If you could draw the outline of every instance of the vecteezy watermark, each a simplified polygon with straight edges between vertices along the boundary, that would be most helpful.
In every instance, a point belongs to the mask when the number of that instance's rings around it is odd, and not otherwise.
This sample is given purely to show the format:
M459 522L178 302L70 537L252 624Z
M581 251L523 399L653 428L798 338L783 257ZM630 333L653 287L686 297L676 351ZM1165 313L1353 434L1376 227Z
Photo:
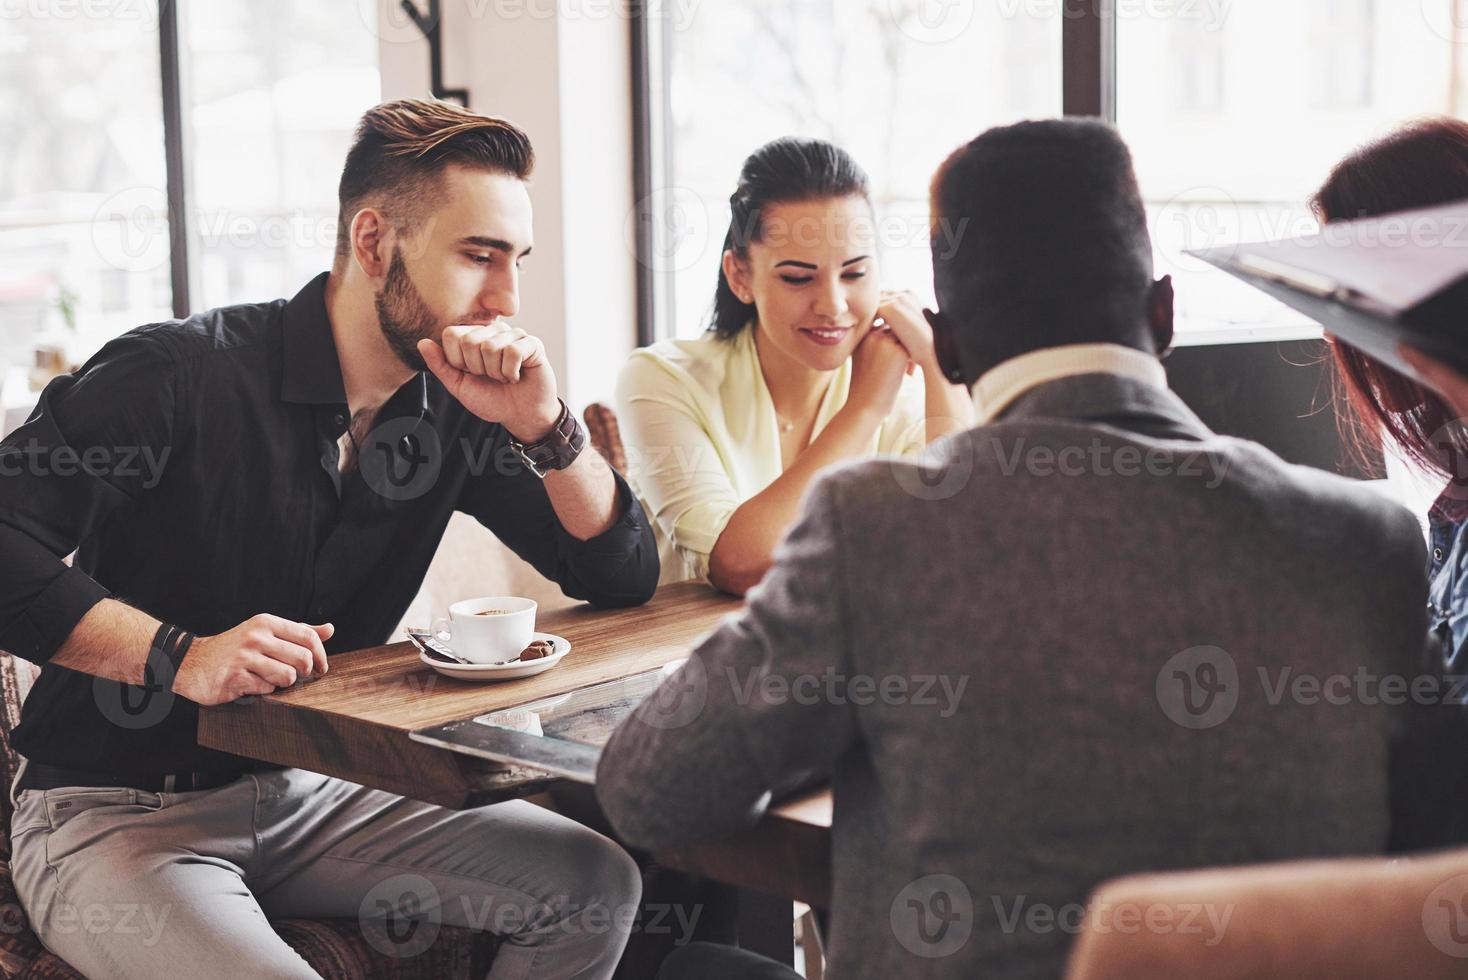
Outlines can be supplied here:
M968 486L973 473L975 456L973 439L962 435L953 439L928 442L917 455L892 457L889 463L894 480L902 490L916 499L930 501L951 499ZM962 432L972 424L967 420L930 417L915 422L928 430L936 423L953 432ZM917 433L906 433L905 441Z
M1223 256L1232 256L1241 242L1293 240L1300 249L1356 248L1361 249L1468 249L1468 213L1407 212L1349 221L1332 221L1322 225L1314 211L1302 205L1240 205L1225 189L1207 185L1188 189L1159 204L1149 204L1149 228L1155 251L1172 267L1188 270L1210 268L1210 263L1186 253L1219 249Z
M567 896L527 903L510 903L490 897L476 900L465 895L461 900L463 921L469 928L498 935L511 935L536 924L565 934L604 935L613 931L654 936L671 936L673 946L682 946L690 942L704 911L702 903L622 903L614 905L598 902L579 904Z
M889 464L893 478L906 493L920 500L946 500L963 491L972 479L978 459L987 456L993 460L983 471L1008 479L1022 473L1035 478L1071 478L1088 477L1129 479L1143 477L1199 480L1206 490L1216 489L1225 480L1229 461L1221 455L1198 450L1182 450L1114 443L1097 437L1086 443L1056 444L1030 441L1025 437L959 433L955 437L928 444L918 455L891 458Z
M825 247L865 249L875 245L885 251L924 249L940 260L950 258L956 254L969 223L968 217L957 220L942 217L932 220L925 214L892 212L879 216L863 210L851 215L803 215L796 217L779 214L751 215L746 224L736 230L736 237L745 241L755 240L774 248L793 246L807 248Z
M0 0L0 21L25 19L35 21L52 20L56 21L101 20L133 23L142 31L156 30L159 24L159 0Z
M1188 254L1193 251L1220 248L1232 250L1246 237L1243 227L1243 212L1228 192L1216 186L1201 186L1188 189L1160 203L1149 206L1149 230L1154 249L1166 267L1194 271L1209 267L1207 262Z
M637 15L665 26L664 30L683 31L690 28L704 0L462 0L448 17L454 30L462 30L466 25L489 19L497 23L519 20L574 22L616 19L628 20ZM362 23L384 42L398 44L423 42L423 32L401 3L380 4L378 0L357 0L358 15ZM423 0L407 0L417 8L425 26L433 26Z
M499 21L521 18L567 22L617 19L628 20L639 14L647 19L664 23L673 30L680 31L690 26L704 0L463 0L471 18L492 17Z
M105 263L123 271L146 272L164 265L169 257L170 244L167 201L161 187L139 186L122 190L103 201L94 214L91 229L94 248ZM338 232L337 216L299 209L270 213L216 208L191 210L188 223L199 245L206 250L227 246L233 249L294 250L334 249ZM421 249L427 236L415 233L410 245Z
M685 727L698 719L705 709L709 693L709 682L707 670L699 656L693 655L676 667L664 669L671 675L661 684L639 705L633 717L639 722L658 730L675 730Z
M336 216L310 212L299 209L274 214L238 213L223 208L197 211L190 223L201 245L206 249L227 245L235 249L323 249L335 247L338 233L338 220Z
M1171 657L1158 673L1155 686L1156 697L1165 715L1173 722L1185 728L1197 730L1213 728L1227 720L1236 708L1239 700L1239 680L1237 664L1227 651L1217 646L1200 645L1183 650Z
M159 268L169 261L170 249L167 219L168 213L167 199L161 187L137 186L122 190L103 201L95 213L91 225L93 245L104 262L122 271L140 273Z
M456 902L442 903L440 892L429 879L415 872L394 874L372 887L359 905L359 925L368 944L382 953L399 958L413 958L430 948L446 922L454 922L474 930L506 937L534 929L543 934L553 932L569 935L645 934L651 936L670 936L675 947L691 942L705 907L700 903L579 902L567 894L543 896L510 902L493 896L460 895Z
M135 686L98 675L92 679L92 697L98 709L108 721L122 729L136 731L151 728L165 721L179 697L173 690L176 674L175 666L163 650L155 646L150 649L145 660L143 682Z
M0 477L17 477L22 476L70 478L80 476L138 483L144 489L153 489L160 482L173 447L129 446L88 446L80 449L67 445L47 445L32 437L22 443L0 446Z
M1007 445L997 437L991 437L1000 474L1008 478L1020 472L1036 477L1079 477L1083 476L1133 478L1144 476L1159 478L1173 477L1202 480L1206 489L1216 489L1226 477L1227 461L1220 455L1203 451L1182 451L1129 444L1116 444L1097 438L1086 445L1068 444L1059 446L1043 443L1031 444L1022 436L1009 441Z
M1434 455L1434 461L1438 463L1448 476L1443 493L1449 499L1460 502L1468 501L1468 420L1455 418L1438 427L1428 438L1427 443Z
M1430 31L1442 40L1455 44L1468 44L1468 12L1458 0L1419 0L1419 14Z
M41 902L31 905L29 911L31 920L44 929L48 935L85 933L90 936L110 935L136 937L128 941L149 949L157 945L174 906L169 903L156 904L131 902L101 903ZM13 934L21 929L23 919L18 908L6 905L0 931Z
M1298 244L1302 247L1339 247L1437 249L1468 249L1468 212L1432 213L1407 212L1351 221L1330 222L1321 227L1317 235L1303 238Z
M893 900L889 914L890 926L899 943L909 952L919 957L935 959L954 955L966 945L974 928L975 910L971 892L963 880L948 874L931 874L918 879L904 887Z
M401 416L384 421L373 429L358 448L358 467L364 482L379 495L394 501L416 500L438 483L445 456L436 429L417 417Z
M690 189L675 186L657 189L637 202L624 221L624 242L629 252L637 256L639 262L658 272L681 272L698 265L709 250L713 232L708 208L700 195Z
M1221 30L1225 25L1234 0L997 0L999 14L1006 19L1022 16L1036 19L1049 18L1078 19L1082 17L1105 15L1121 21L1156 20L1191 22L1209 32Z
M358 917L360 930L366 942L380 953L399 958L410 958L420 954L432 946L439 933L443 919L439 892L431 881L421 875L403 872L378 883L365 894L359 905Z
M1235 909L1234 904L1218 905L1211 903L1143 903L1094 900L1084 903L1069 903L1059 906L1029 901L1028 896L1020 895L1011 900L995 895L990 898L1001 931L1008 935L1024 932L1039 935L1058 933L1076 935L1083 931L1104 934L1136 935L1141 933L1201 936L1205 947L1216 947L1222 940Z
M461 437L445 445L431 424L414 416L398 416L378 423L357 445L358 468L367 486L380 495L392 501L411 501L431 491L442 477L446 467L460 468L470 479L491 474L510 477L526 473L524 461L507 445L490 440ZM625 446L626 472L636 478L652 473L688 475L719 464L714 448L706 444L691 446ZM338 466L336 455L329 450L322 458L323 465Z
M818 674L811 673L788 675L761 669L749 669L742 678L734 667L725 667L724 672L736 702L742 706L755 702L768 705L851 705L861 707L877 705L935 708L939 718L949 718L956 712L969 679L966 674L954 678L945 674L845 674L830 667Z
M404 696L415 697L431 695L442 678L438 673L412 671L408 673L374 677L362 676L343 678L334 690L340 691L342 698L358 703L384 703L390 700L400 701Z
M1468 674L1431 674L1412 675L1379 673L1361 664L1348 671L1323 674L1297 670L1292 665L1257 665L1251 674L1241 674L1234 656L1218 646L1196 646L1172 656L1156 676L1156 696L1165 715L1176 724L1189 729L1207 729L1225 723L1246 696L1258 696L1258 703L1274 708L1286 704L1304 707L1387 706L1431 706L1468 704Z
M1423 930L1434 947L1451 957L1468 959L1468 874L1453 877L1443 882L1431 891L1424 902L1421 915Z
M1296 673L1292 667L1284 666L1271 669L1262 666L1255 669L1266 704L1277 706L1287 701L1301 706L1330 705L1399 706L1409 704L1420 706L1468 703L1468 675L1423 675L1378 674L1360 665L1351 673L1314 674L1306 672Z
M956 39L966 32L974 20L976 0L888 0L888 11L892 21L903 34L917 43L934 45L947 43Z

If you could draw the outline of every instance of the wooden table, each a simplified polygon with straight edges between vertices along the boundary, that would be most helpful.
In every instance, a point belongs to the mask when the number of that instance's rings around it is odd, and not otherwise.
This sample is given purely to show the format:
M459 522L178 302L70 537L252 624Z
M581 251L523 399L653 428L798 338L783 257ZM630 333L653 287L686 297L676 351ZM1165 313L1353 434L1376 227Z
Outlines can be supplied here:
M448 807L463 808L529 795L555 781L542 772L498 765L409 739L412 731L560 694L653 669L687 656L689 647L741 603L699 583L664 586L647 606L602 612L584 605L540 616L538 628L570 639L573 650L558 667L535 677L494 684L466 682L444 677L422 663L408 641L333 655L327 674L273 694L200 710L198 740L202 745L256 759L307 769ZM823 907L828 906L830 799L824 792L777 808L758 827L727 841L660 854L663 863L770 894Z

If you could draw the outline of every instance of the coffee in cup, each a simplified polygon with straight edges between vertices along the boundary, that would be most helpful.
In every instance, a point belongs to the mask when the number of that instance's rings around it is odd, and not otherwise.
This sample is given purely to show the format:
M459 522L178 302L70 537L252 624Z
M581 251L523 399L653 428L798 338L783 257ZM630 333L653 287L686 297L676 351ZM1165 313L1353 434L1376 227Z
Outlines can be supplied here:
M449 606L449 618L437 621L433 627L434 635L449 646L455 653L469 661L482 664L504 663L517 659L533 638L538 603L528 598L508 596L498 596L464 600Z

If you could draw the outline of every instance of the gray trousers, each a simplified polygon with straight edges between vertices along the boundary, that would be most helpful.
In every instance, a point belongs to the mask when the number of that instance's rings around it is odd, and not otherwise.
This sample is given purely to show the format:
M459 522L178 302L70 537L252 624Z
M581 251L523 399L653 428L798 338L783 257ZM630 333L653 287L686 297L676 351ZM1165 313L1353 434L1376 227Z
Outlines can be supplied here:
M248 775L217 789L162 794L123 788L66 788L19 792L11 831L14 883L33 928L47 947L90 978L230 977L311 978L318 974L272 930L269 918L355 918L369 944L391 955L411 956L432 944L442 926L465 926L505 937L489 975L492 980L530 978L610 978L625 945L640 896L640 875L634 861L609 839L563 817L521 800L457 812L295 768Z

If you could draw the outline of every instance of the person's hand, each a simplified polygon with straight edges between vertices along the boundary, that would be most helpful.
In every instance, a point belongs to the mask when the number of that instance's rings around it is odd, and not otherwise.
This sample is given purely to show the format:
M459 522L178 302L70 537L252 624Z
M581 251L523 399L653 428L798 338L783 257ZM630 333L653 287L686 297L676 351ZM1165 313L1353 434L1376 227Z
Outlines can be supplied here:
M486 326L464 325L449 326L442 333L442 345L428 338L418 341L418 350L428 367L463 406L482 420L503 425L518 441L528 444L539 441L551 432L561 412L555 377L540 340L519 329L502 322Z
M942 376L937 361L932 329L923 314L922 307L909 291L882 291L880 298L876 323L890 328L892 333L907 351L911 360L930 376Z
M323 643L335 633L333 624L309 625L266 614L258 614L230 630L213 636L195 638L185 655L172 686L173 691L200 705L217 705L248 695L266 694L293 684L298 676L327 673L328 665Z
M1468 378L1455 369L1410 346L1402 345L1399 349L1400 354L1429 386L1441 396L1459 417L1468 416Z
M878 418L884 418L892 412L903 380L909 369L911 363L908 351L887 327L871 327L852 353L852 374L846 406Z

